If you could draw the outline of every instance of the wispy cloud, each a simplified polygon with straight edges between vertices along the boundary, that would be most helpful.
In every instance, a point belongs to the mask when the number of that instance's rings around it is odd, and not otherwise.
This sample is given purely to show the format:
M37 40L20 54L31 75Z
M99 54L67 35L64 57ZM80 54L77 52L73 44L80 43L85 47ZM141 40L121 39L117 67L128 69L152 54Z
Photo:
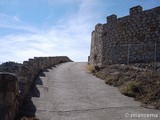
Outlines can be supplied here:
M0 28L7 28L11 29L22 30L28 32L41 32L39 30L34 27L27 24L21 21L19 17L15 15L16 16L11 16L1 13L0 14Z
M90 38L90 34L96 22L96 18L99 16L96 9L94 8L100 8L100 2L97 0L75 0L80 3L79 5L79 9L74 13L64 18L59 20L56 25L55 25L45 28L45 30L39 30L39 29L25 23L17 16L10 16L0 13L0 17L2 18L0 21L0 27L8 28L13 29L17 29L25 31L27 31L22 34L18 35L14 34L15 33L9 35L3 36L0 37L1 44L0 45L1 50L0 53L0 62L10 61L14 61L21 62L29 58L36 56L54 56L65 55L76 61L87 61L87 58L89 54ZM74 1L66 0L62 2L75 2L75 1ZM51 0L49 0L49 2L54 2ZM58 0L56 1L59 2Z

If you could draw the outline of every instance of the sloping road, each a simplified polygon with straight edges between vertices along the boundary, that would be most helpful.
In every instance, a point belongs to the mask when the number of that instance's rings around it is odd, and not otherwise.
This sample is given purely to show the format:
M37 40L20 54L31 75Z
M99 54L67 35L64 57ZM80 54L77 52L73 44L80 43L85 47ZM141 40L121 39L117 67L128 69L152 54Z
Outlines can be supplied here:
M87 63L82 63L71 62L63 64L57 66L48 72L45 72L46 77L41 77L43 84L37 86L40 92L40 98L33 98L33 102L37 108L36 116L41 120L160 120L160 111L152 109L148 109L140 107L140 103L135 101L131 98L122 95L118 92L117 88L106 85L103 80L98 79L91 74L86 71L85 67ZM143 115L140 118L140 114Z

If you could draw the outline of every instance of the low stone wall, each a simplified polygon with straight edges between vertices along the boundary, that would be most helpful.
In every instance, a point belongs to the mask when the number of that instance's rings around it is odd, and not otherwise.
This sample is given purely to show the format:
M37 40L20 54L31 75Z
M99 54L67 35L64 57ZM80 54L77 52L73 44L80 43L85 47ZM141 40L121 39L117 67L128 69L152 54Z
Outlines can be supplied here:
M24 61L23 64L14 63L10 62L2 64L0 67L0 120L14 120L14 119L18 112L19 108L22 104L25 97L28 93L30 87L36 77L37 77L38 73L45 69L50 68L55 65L65 62L71 62L71 61L68 57L64 56L59 56L61 57L36 57L33 59L29 59L28 61Z

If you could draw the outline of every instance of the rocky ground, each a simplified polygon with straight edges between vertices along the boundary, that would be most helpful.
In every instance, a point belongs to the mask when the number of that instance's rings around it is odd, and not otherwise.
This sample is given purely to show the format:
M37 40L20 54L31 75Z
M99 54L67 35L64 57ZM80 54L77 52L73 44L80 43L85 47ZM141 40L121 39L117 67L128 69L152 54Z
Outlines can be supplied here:
M160 63L154 64L144 64L141 63L137 64L133 64L129 65L119 64L106 66L105 68L101 69L98 71L92 69L92 72L98 77L105 80L106 83L113 86L118 87L119 91L123 94L127 96L134 97L136 100L141 101L142 105L146 107L153 107L157 109L159 109L160 107Z
M22 64L13 62L4 62L6 63L2 63L0 66L0 72L7 72L19 74L19 67L23 65Z

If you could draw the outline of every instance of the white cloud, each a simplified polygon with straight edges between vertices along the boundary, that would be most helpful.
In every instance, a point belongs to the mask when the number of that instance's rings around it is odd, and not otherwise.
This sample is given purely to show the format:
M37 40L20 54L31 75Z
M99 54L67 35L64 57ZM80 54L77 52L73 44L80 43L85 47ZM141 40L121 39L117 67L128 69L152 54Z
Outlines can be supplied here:
M21 21L19 17L17 16L13 16L13 20L20 22Z
M51 33L47 33L34 35L27 35L27 34L22 36L18 35L12 35L1 38L1 43L3 44L0 44L1 51L0 52L0 56L1 60L2 58L6 61L10 60L11 61L16 61L21 62L25 60L26 59L36 56L56 56L65 55L75 60L84 60L86 56L87 54L88 56L88 49L86 49L86 44L87 42L82 40L82 37L78 37L78 40L74 35L71 38L69 35L65 34L61 34L60 36L52 31ZM73 39L74 37L76 38L74 39Z
M11 29L22 30L28 32L41 32L39 30L34 27L27 24L21 21L19 17L17 16L11 16L1 13L0 14L0 28L7 28Z
M95 25L96 17L98 17L97 11L95 8L99 6L99 4L98 0L76 0L81 2L79 8L78 12L76 14L72 14L67 18L59 20L58 25L54 26L52 26L46 30L39 30L32 26L26 24L21 21L21 19L17 16L8 16L1 13L0 16L4 19L0 20L0 27L4 27L14 29L24 30L28 32L20 35L11 34L0 38L1 43L0 46L1 49L0 54L0 58L1 58L0 62L9 61L14 61L21 62L35 56L54 56L65 55L76 61L87 61L87 58L89 54L90 39L91 31L92 30L94 25ZM69 2L69 0L65 0L64 2Z

